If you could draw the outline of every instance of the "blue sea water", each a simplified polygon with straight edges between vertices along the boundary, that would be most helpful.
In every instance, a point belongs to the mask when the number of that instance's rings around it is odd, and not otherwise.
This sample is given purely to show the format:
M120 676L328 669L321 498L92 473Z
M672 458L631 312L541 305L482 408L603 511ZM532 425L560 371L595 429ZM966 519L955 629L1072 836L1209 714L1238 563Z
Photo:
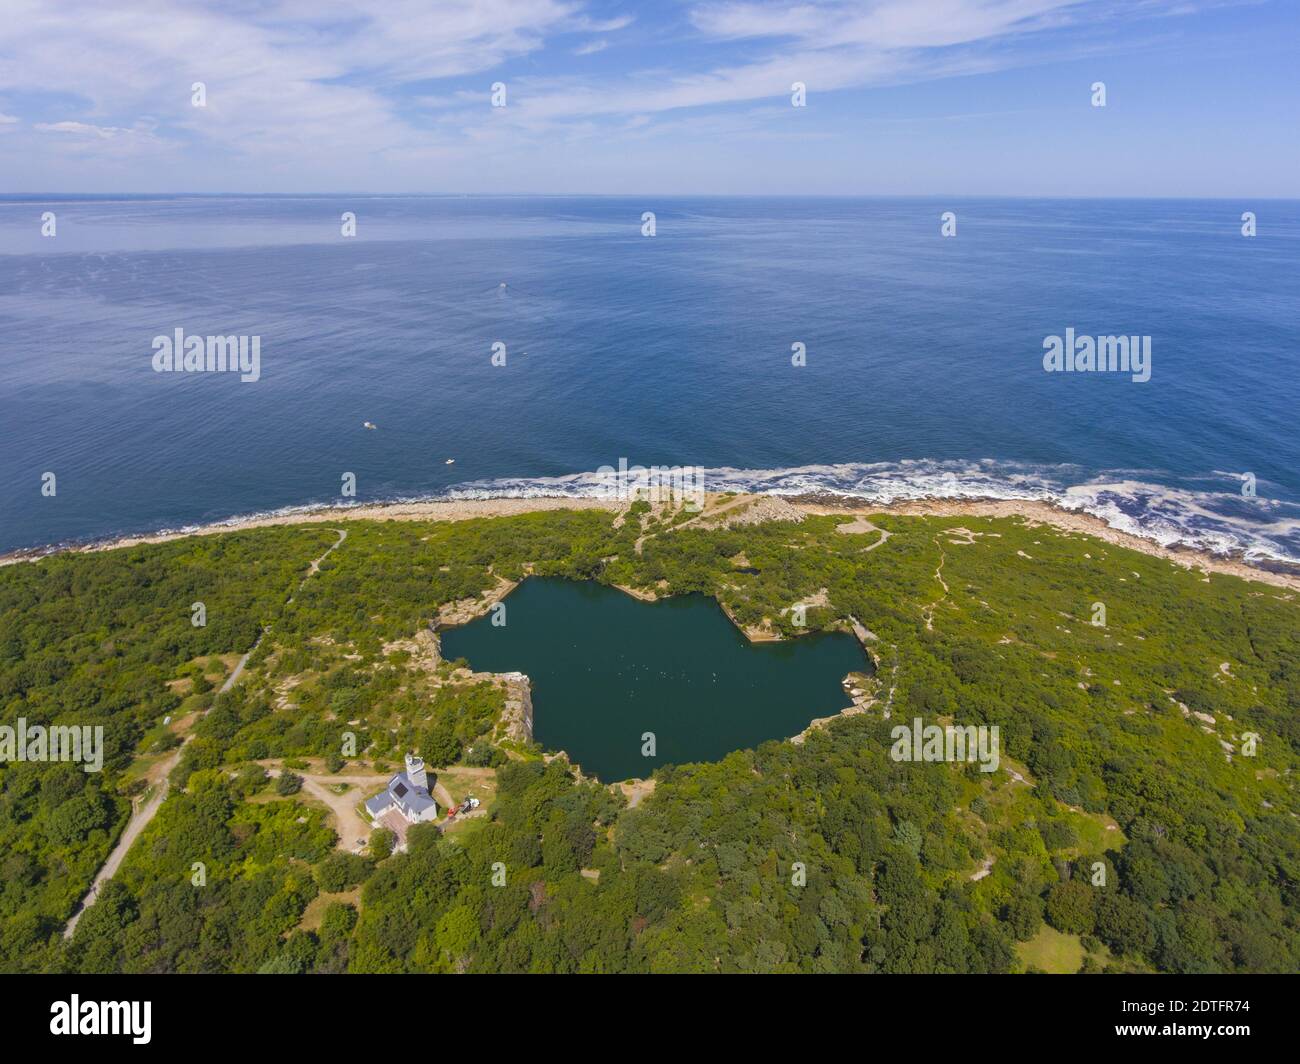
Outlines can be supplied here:
M0 550L94 539L284 508L339 502L342 474L356 474L356 502L453 495L593 493L596 467L630 463L704 466L708 487L856 495L881 500L930 495L1047 498L1094 513L1131 532L1255 557L1300 560L1300 383L1300 201L336 197L0 197ZM1151 336L1152 379L1136 384L1123 374L1045 373L1043 338L1066 332ZM152 340L179 328L192 335L260 335L261 375L154 373ZM1241 236L1242 211L1257 212L1258 236ZM940 236L941 212L957 213L957 236ZM341 212L356 212L357 236L340 235ZM57 236L41 236L43 213L56 214ZM656 213L656 235L642 236L642 212ZM793 343L806 344L807 366L791 365ZM56 473L57 495L42 495L43 473ZM1241 495L1244 473L1255 475L1256 498ZM496 341L506 344L506 366L490 361Z

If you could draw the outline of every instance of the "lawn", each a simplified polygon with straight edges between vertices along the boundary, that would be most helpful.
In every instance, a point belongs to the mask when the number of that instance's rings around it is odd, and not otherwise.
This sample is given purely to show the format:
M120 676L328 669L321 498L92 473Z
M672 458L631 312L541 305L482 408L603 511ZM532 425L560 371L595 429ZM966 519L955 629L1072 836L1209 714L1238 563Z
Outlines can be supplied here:
M1016 944L1016 951L1027 968L1032 966L1052 974L1071 974L1078 971L1086 954L1078 935L1064 934L1044 924L1038 933L1029 941Z

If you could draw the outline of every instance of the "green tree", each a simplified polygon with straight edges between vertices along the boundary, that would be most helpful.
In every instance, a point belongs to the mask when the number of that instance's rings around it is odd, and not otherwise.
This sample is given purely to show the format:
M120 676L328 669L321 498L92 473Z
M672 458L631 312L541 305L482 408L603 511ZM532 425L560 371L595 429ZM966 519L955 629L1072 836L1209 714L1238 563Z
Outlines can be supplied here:
M369 852L373 861L381 861L391 855L397 838L392 831L386 828L380 827L374 829L371 834L369 844Z
M1042 926L1044 907L1043 901L1039 896L1029 895L1015 898L1006 906L1004 917L1013 936L1020 941L1027 941L1035 936Z
M276 779L276 793L283 797L294 795L302 789L303 777L284 768Z
M1054 928L1065 933L1084 935L1093 932L1095 921L1096 888L1076 880L1056 884L1049 890L1046 900L1045 911L1047 920Z

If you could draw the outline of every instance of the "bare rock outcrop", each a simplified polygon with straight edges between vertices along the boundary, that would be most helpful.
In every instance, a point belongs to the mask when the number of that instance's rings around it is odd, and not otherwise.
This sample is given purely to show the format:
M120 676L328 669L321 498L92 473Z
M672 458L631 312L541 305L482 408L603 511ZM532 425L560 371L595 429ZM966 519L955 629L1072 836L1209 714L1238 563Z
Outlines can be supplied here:
M502 733L504 738L517 742L529 744L533 742L533 709L531 695L531 683L529 677L519 672L499 674L499 678L504 682L506 695L505 706L502 716Z

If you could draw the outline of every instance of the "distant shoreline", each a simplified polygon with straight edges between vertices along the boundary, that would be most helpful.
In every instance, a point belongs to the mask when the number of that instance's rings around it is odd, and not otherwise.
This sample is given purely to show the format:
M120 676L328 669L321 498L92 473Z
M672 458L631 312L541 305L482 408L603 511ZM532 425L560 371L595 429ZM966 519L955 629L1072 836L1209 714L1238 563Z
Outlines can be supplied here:
M994 499L926 499L884 504L827 493L792 496L752 495L753 499L778 498L804 513L816 515L850 514L943 517L1015 517L1146 553L1183 566L1300 591L1300 567L1277 566L1265 568L1232 557L1184 547L1167 547L1155 541L1113 528L1100 518L1081 511L1066 510L1045 501ZM364 504L353 506L305 507L299 510L239 517L178 530L123 536L86 544L18 550L0 556L1 566L67 553L90 553L167 542L188 537L236 532L257 528L365 520L456 521L559 510L603 510L616 512L624 508L623 500L590 497L540 496Z

